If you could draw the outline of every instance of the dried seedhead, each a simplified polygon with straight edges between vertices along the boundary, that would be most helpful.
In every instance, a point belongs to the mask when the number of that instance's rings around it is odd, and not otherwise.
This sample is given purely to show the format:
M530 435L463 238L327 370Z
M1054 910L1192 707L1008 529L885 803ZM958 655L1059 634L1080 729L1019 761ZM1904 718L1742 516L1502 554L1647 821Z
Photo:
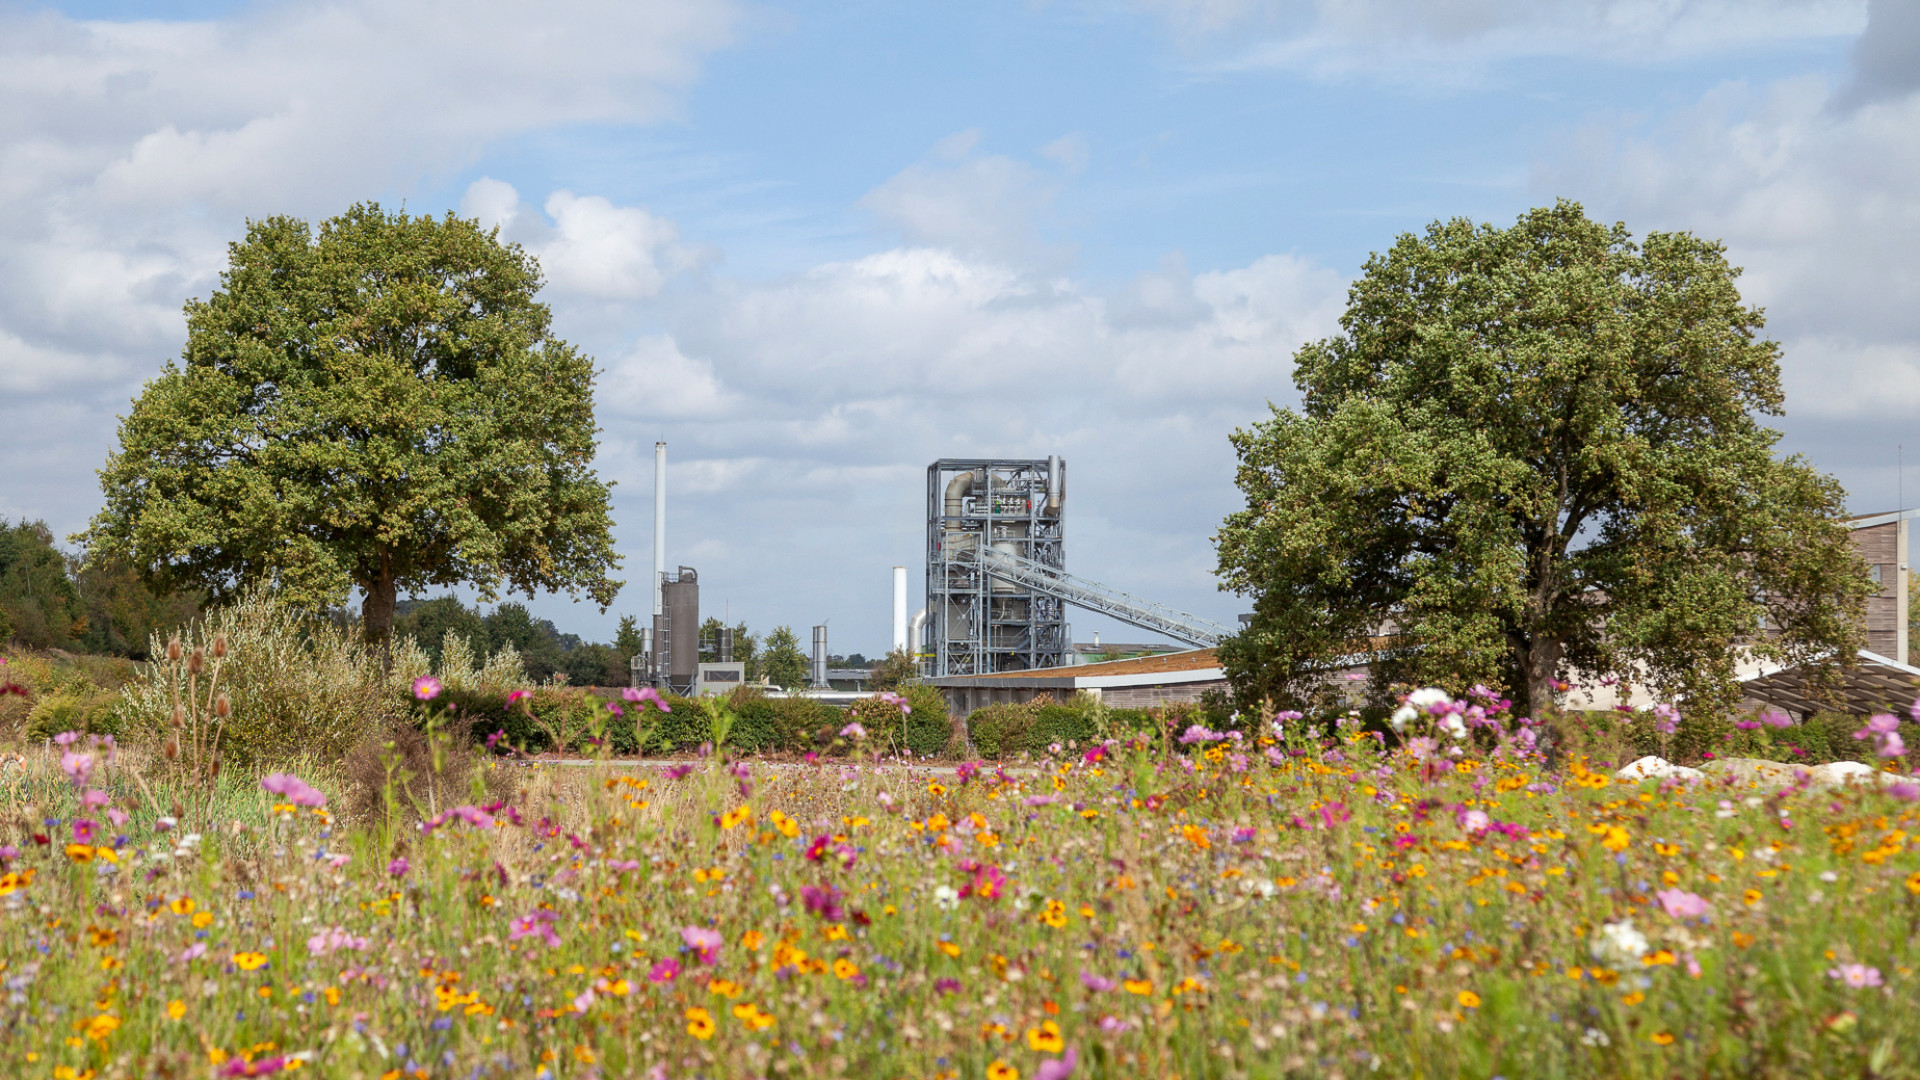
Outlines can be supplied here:
M181 659L183 652L183 647L179 638L175 636L170 639L166 648L166 654L169 662L177 662Z
M225 658L228 651L228 640L225 632L215 635L211 648L212 655L217 659Z
M203 672L205 665L205 655L203 649L196 648L189 654L187 665L189 673L196 676Z
M231 702L229 696L223 692L216 699L214 705L214 712L217 717L224 720L231 715Z

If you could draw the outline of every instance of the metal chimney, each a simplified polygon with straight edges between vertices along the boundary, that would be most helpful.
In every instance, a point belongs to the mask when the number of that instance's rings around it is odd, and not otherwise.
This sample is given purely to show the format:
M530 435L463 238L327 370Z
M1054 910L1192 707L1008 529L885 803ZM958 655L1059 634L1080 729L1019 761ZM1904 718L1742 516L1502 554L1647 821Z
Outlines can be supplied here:
M653 567L652 600L652 612L656 617L663 614L663 585L666 569L665 531L666 501L666 463L667 443L658 440L655 447Z
M897 652L905 652L908 648L907 567L895 565L892 569L893 582L892 605L892 651Z
M828 638L826 625L815 625L813 629L813 653L811 687L823 689L830 686L827 677Z

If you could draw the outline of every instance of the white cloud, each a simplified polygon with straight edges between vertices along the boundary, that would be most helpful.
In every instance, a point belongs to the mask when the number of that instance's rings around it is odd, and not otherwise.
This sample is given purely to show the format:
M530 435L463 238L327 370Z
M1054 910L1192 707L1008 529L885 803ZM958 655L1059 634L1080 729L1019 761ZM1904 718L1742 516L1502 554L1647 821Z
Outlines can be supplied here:
M1634 64L1816 38L1858 34L1866 18L1866 0L1420 0L1136 0L1135 6L1162 16L1189 49L1214 58L1210 66L1225 68L1284 68L1330 77L1359 73L1396 80L1474 80L1488 64L1520 57L1591 56Z
M638 207L617 207L601 196L578 196L564 190L551 194L544 207L555 224L553 237L537 252L549 281L559 290L605 300L639 300L657 295L664 286L669 273L693 264L692 253L680 245L677 226Z
M1071 133L1037 148L1035 154L1059 167L1047 170L1005 155L975 155L981 132L973 128L941 139L929 150L928 160L912 164L868 192L859 202L909 244L942 248L998 259L1063 265L1068 249L1045 239L1055 201L1065 187L1063 176L1083 169L1090 153L1084 136Z
M1582 196L1596 214L1621 218L1636 230L1683 229L1727 243L1731 261L1746 268L1742 295L1768 309L1768 332L1783 342L1790 409L1824 417L1903 414L1917 402L1906 375L1920 349L1920 275L1911 254L1920 247L1920 193L1910 178L1920 174L1920 93L1841 109L1829 83L1804 77L1758 88L1736 83L1719 86L1690 109L1645 126L1629 120L1591 128L1541 165L1533 185L1539 193Z

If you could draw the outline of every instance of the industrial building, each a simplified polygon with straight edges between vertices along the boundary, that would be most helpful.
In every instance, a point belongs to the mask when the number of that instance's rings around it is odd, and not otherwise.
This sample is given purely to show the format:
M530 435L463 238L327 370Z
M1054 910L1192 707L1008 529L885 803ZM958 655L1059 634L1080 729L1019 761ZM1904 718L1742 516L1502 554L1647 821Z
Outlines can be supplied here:
M1070 665L1043 670L940 677L926 680L945 695L950 716L963 716L991 704L1029 702L1043 695L1066 700L1085 692L1114 708L1143 708L1200 701L1207 692L1228 689L1226 676L1213 647L1096 663Z

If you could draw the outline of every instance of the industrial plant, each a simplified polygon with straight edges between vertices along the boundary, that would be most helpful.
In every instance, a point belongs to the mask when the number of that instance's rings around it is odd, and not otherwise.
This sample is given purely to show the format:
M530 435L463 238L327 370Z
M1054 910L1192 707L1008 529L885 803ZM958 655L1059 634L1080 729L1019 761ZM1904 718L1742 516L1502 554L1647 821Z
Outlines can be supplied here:
M892 566L892 649L911 653L925 679L944 680L1051 670L1080 664L1086 648L1075 646L1065 612L1069 606L1100 613L1197 648L1211 647L1231 631L1228 627L1070 574L1066 568L1066 463L1061 457L1031 459L941 459L928 466L924 606L909 618L908 567ZM727 692L745 681L745 665L733 660L732 631L722 628L713 641L701 642L698 571L681 565L670 577L666 553L666 443L655 446L653 601L652 626L643 629L643 651L631 659L632 682L686 694ZM828 666L828 629L824 622L812 627L812 656L807 687L777 688L822 697L861 696L831 688ZM703 648L717 659L702 663Z

